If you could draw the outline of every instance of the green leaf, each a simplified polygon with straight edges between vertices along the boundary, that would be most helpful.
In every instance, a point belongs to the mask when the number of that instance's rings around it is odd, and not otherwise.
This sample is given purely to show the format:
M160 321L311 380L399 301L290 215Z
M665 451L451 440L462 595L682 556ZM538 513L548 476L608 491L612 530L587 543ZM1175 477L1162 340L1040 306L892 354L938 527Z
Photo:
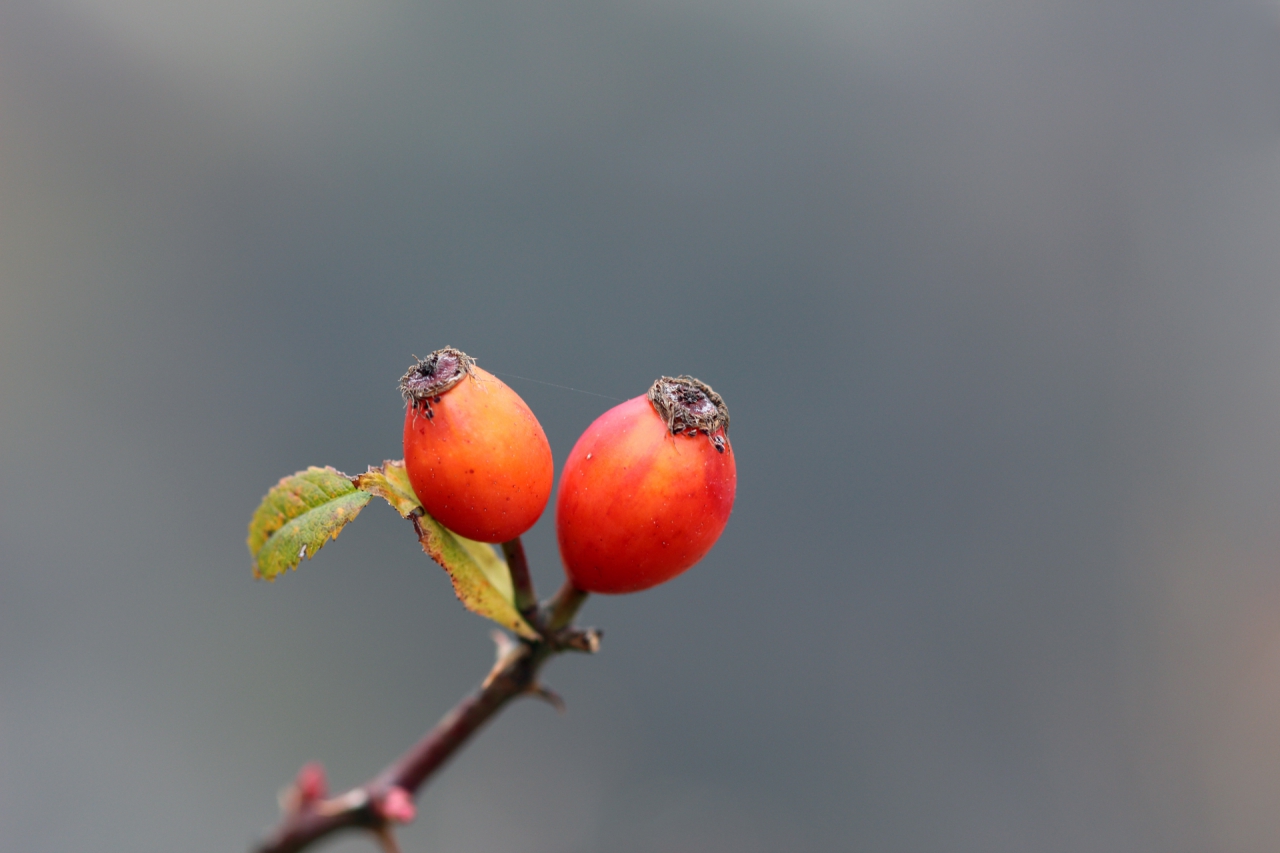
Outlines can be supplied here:
M540 637L515 608L511 578L505 562L490 545L466 539L447 529L423 510L410 484L402 460L386 462L352 479L357 488L384 498L403 516L412 520L424 551L449 573L456 595L466 608L528 639L535 640Z
M367 492L357 490L347 476L330 467L313 467L282 479L265 496L250 521L247 545L253 557L254 576L271 581L284 572L297 567L303 558L309 559L356 517L371 497Z

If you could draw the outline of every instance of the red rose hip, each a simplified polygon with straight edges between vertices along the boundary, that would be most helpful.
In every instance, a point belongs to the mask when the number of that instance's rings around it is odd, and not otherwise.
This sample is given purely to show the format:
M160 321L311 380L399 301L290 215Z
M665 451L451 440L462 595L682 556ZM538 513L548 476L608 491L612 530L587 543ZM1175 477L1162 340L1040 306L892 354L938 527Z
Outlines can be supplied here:
M708 552L722 532L732 509L736 486L736 466L727 434L729 415L722 398L708 386L689 376L659 378L646 394L616 406L598 418L579 439L568 456L561 478L556 508L557 538L569 581L586 592L629 593L653 587L687 570Z
M401 391L408 404L404 426L404 451L407 476L424 509L444 526L469 539L493 543L511 540L528 530L539 518L550 496L554 475L551 451L543 429L525 402L498 378L476 366L474 360L461 351L446 347L415 363L401 379Z

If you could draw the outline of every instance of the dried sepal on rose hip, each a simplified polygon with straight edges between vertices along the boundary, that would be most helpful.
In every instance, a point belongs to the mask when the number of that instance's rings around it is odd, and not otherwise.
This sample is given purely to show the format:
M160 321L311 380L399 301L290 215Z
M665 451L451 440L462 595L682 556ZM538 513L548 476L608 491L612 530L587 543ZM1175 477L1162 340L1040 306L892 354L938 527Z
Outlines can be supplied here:
M729 413L722 398L706 384L687 376L658 378L647 392L604 413L581 436L566 460L556 504L557 539L568 579L581 590L602 593L626 593L646 589L670 579L691 567L709 551L724 529L732 509L736 487L736 466L728 436Z
M551 450L542 427L525 402L501 380L476 365L475 360L455 348L445 347L414 363L400 380L400 389L408 405L404 425L404 453L407 476L424 510L446 527L472 540L494 543L512 540L532 527L546 507L552 488L554 472Z

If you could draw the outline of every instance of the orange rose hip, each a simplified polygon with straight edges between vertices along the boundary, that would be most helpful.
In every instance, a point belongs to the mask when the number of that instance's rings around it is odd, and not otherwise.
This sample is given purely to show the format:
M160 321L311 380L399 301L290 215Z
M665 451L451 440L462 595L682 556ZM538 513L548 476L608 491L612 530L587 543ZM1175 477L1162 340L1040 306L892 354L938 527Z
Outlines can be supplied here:
M726 525L736 493L736 466L727 434L729 415L723 399L708 386L690 376L659 378L646 394L623 403L603 414L586 430L570 452L562 474L556 509L557 539L568 578L577 587L587 592L622 593L640 591L669 580L692 566L710 550Z
M528 530L539 518L551 494L554 472L550 447L541 425L523 400L499 379L476 365L473 358L448 346L415 363L401 379L400 388L408 405L404 426L404 457L409 480L424 509L444 526L467 538L493 543L511 540Z

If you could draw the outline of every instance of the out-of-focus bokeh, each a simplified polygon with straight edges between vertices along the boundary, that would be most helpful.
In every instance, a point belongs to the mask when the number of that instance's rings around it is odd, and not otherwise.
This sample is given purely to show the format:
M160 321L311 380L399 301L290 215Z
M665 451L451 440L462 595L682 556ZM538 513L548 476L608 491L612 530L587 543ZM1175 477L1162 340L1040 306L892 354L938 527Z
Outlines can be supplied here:
M412 355L452 343L506 377L540 415L559 460L594 416L662 374L696 374L727 397L740 474L737 511L716 550L687 576L642 595L591 600L582 618L606 630L602 654L555 661L547 680L568 699L566 716L531 701L512 707L426 791L405 851L536 853L1276 851L1280 834L1280 8L1264 2L1163 3L1152 0L683 2L8 0L0 4L0 851L243 851L275 818L275 793L307 759L323 760L336 787L359 783L405 747L481 677L492 657L487 623L464 612L401 520L378 503L313 561L275 584L252 582L244 540L249 513L276 478L315 463L353 471L401 454L397 379ZM541 588L554 589L560 572L549 517L526 539ZM353 837L332 850L372 849Z

